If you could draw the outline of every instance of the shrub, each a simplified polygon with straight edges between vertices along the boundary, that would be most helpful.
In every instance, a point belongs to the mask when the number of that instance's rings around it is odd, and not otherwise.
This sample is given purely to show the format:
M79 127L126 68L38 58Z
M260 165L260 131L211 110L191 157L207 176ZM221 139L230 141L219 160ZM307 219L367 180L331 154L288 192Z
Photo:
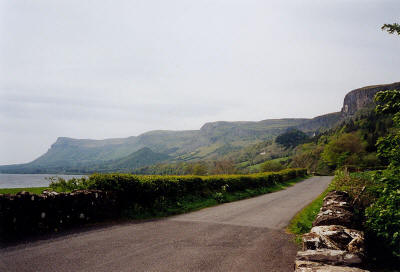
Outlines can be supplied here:
M261 172L281 171L284 167L280 162L276 161L267 161L261 165Z
M346 133L341 135L336 139L331 140L326 146L321 156L325 162L332 166L355 165L360 164L360 155L365 154L365 144L356 133Z
M376 171L356 173L349 173L345 171L337 171L333 186L335 190L347 191L353 199L359 197L356 207L360 213L360 216L364 218L365 231L368 238L368 246L370 255L376 257L380 260L390 261L393 257L400 261L400 170L386 170L384 171ZM364 192L360 193L364 187Z
M375 177L383 186L380 192L380 195L376 202L366 209L365 216L366 214L366 229L374 241L376 241L376 247L384 249L380 252L385 252L389 251L391 255L400 260L400 170L394 170L392 171L385 171L380 175Z
M373 172L358 172L350 173L346 171L338 170L336 172L334 181L332 184L332 188L335 190L348 192L352 199L358 198L358 202L356 203L361 210L363 210L367 207L374 203L379 196L379 192L383 185L374 178L379 173Z
M287 169L280 172L273 172L244 175L225 175L203 176L141 176L129 174L94 174L87 178L77 179L70 181L61 180L51 183L50 187L57 191L61 191L77 189L93 189L116 192L120 201L122 206L129 206L135 204L145 207L150 207L156 205L162 205L162 203L170 201L176 201L182 197L190 195L208 196L220 192L222 187L224 191L234 192L249 189L273 186L278 183L306 175L306 169Z

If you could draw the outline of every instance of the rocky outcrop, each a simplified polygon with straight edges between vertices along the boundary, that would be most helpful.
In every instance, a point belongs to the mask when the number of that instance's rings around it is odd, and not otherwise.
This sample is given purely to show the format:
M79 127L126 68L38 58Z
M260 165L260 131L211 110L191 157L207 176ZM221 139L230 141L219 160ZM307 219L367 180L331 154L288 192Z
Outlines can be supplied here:
M333 191L328 194L324 199L323 204L317 217L313 223L313 227L310 232L303 235L302 240L303 250L298 252L295 265L295 271L344 271L366 271L355 267L361 265L364 257L364 235L362 231L355 229L353 208L352 208L349 195L345 192Z
M40 195L34 194L27 192L21 192L15 195L5 194L0 194L0 240L24 235L58 231L74 225L80 225L85 223L98 221L118 215L118 207L115 195L109 192L105 192L96 190L81 190L70 193L59 193L46 191Z
M380 91L399 89L400 91L400 82L396 82L396 83L380 85L370 86L365 87L354 90L350 92L345 96L344 101L343 107L341 111L344 117L351 116L355 114L359 110L362 108L372 104L373 103L373 99L376 93Z

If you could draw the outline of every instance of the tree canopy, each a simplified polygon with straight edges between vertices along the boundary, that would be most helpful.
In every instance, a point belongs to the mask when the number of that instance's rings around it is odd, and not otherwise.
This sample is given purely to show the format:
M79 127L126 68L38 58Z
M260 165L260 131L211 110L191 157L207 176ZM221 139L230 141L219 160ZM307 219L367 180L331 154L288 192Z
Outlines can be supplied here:
M276 143L280 144L286 148L293 148L303 143L309 138L308 135L301 131L297 129L291 129L286 132L280 135L276 138Z
M391 34L395 34L400 35L400 24L394 23L392 24L385 24L380 28L385 31L386 31Z

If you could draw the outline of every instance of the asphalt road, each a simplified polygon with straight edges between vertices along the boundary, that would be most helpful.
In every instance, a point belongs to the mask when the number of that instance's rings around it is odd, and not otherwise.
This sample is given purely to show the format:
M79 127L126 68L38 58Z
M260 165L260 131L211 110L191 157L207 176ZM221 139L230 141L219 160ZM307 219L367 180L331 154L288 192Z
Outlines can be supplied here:
M253 198L204 209L196 212L163 219L141 222L134 222L102 227L60 236L42 241L36 241L20 245L0 249L0 271L108 271L270 271L293 271L293 264L297 249L290 235L285 233L284 229L295 214L325 190L332 178L328 177L313 177L285 190Z

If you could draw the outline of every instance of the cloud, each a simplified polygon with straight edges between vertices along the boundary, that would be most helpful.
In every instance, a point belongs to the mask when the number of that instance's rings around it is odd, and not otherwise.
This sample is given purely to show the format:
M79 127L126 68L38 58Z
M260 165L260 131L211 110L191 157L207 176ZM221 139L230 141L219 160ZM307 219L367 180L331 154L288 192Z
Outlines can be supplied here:
M130 136L154 129L199 129L204 122L220 120L256 120L285 117L311 117L340 109L344 95L350 90L361 86L398 81L399 49L400 40L379 30L380 24L397 21L400 7L396 1L371 0L367 1L320 1L314 0L298 1L216 0L194 1L174 0L130 1L48 0L4 1L0 2L0 106L1 146L0 164L28 161L43 153L59 135L80 138L101 138Z

